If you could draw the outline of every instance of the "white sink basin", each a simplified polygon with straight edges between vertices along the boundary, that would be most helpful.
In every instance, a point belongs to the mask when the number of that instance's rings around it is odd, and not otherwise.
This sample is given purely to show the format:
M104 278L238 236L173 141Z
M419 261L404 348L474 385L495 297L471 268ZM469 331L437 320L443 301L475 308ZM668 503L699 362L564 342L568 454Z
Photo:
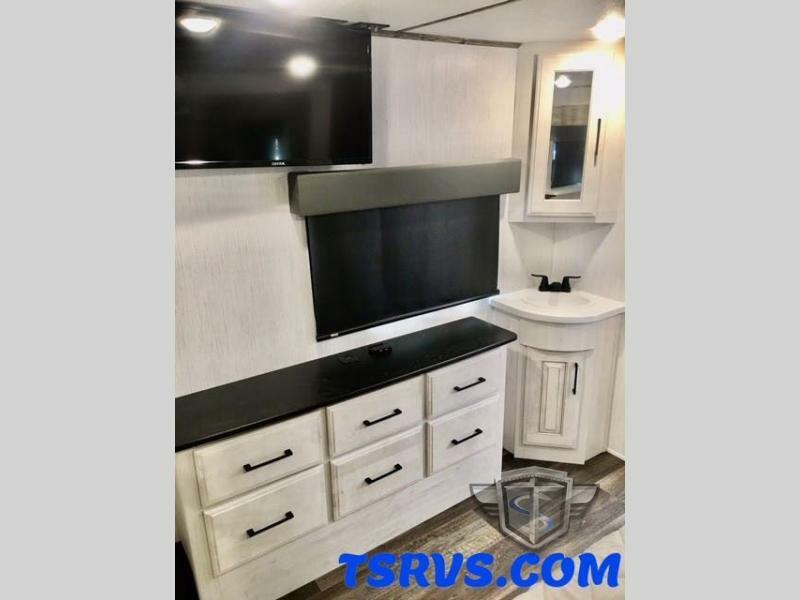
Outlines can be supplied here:
M537 307L569 307L585 305L591 303L590 299L578 293L565 293L561 292L555 293L540 293L525 295L520 298L521 302Z
M528 320L558 323L588 323L598 321L624 312L624 303L607 298L580 291L574 291L569 293L559 292L541 292L536 289L526 289L492 297L489 303L497 310Z

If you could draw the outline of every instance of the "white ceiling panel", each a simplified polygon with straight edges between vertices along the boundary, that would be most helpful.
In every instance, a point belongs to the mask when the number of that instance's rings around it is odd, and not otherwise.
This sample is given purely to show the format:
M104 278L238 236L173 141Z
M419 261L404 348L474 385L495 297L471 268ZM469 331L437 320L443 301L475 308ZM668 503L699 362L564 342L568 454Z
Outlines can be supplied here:
M624 0L515 0L496 7L424 27L411 29L410 33L419 33L508 42L557 41L592 39L590 28L609 12L623 13ZM394 32L495 4L503 0L203 0L208 3L248 9L270 8L283 10L302 15L386 24Z
M416 33L421 33L510 42L557 41L593 39L593 34L588 30L609 12L623 13L622 3L618 0L519 0L514 2L484 11L426 27L412 30Z
M491 4L499 0L208 0L209 3L234 7L256 9L265 7L280 9L302 15L333 18L356 22L359 21L386 24L390 25L390 29L397 30L421 24Z

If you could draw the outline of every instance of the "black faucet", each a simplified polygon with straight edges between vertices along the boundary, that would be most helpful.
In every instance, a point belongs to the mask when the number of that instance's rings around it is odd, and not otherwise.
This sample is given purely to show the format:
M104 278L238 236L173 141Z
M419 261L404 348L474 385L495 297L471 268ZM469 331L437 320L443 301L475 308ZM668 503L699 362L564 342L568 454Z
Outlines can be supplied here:
M532 276L541 278L541 282L537 290L545 292L562 292L569 293L572 291L570 283L570 279L576 279L581 277L579 276L564 276L561 282L555 281L550 284L548 275L531 274Z

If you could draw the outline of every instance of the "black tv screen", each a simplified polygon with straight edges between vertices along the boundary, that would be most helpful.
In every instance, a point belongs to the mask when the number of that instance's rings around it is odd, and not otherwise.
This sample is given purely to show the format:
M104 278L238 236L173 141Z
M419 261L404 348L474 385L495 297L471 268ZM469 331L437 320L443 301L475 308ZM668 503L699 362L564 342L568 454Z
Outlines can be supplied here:
M349 28L327 20L300 18L273 11L266 14L178 2L176 6L175 42L176 96L175 162L178 168L194 167L323 165L371 162L371 43L369 30Z
M493 196L306 217L314 306L318 340L497 294L499 225L499 196Z

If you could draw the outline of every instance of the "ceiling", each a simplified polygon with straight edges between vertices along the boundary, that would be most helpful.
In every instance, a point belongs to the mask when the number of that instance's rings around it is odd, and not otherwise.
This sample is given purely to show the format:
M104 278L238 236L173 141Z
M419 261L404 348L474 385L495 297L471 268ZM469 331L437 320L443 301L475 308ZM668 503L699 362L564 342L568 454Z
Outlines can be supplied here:
M624 12L620 2L612 0L518 0L491 9L413 30L416 33L421 33L483 39L510 42L555 41L594 39L589 28L593 27L600 19L610 12Z
M590 28L608 12L624 12L624 0L505 0L399 0L208 0L215 4L250 8L269 7L282 9L304 15L385 24L393 31L406 30L410 33L417 33L509 42L551 41L592 39ZM420 27L420 25L457 15L463 15L442 22ZM463 13L500 3L500 5L470 14Z

